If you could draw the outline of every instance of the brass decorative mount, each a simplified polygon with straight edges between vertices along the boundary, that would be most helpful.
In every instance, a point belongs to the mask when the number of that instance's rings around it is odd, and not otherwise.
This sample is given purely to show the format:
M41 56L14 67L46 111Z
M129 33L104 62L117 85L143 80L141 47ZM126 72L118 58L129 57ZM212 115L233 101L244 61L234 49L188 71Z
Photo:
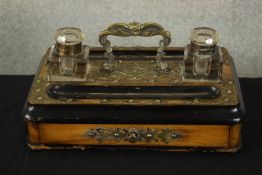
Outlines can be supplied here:
M98 127L93 129L89 129L86 134L89 139L94 139L99 142L112 141L112 140L117 141L126 141L130 143L143 142L163 142L167 144L171 141L175 141L181 139L183 136L181 132L180 131L172 130L168 128L158 129L154 129L146 128L148 129L127 128L108 128Z

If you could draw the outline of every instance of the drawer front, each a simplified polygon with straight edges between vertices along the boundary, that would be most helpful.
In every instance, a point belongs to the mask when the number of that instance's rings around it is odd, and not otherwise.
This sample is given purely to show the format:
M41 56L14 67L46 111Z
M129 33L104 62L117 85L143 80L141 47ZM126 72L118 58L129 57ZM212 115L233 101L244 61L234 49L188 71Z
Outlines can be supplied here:
M39 139L39 143L46 144L92 145L116 145L152 146L177 146L200 147L228 147L229 126L223 125L156 125L136 124L138 125L124 124L119 125L117 124L56 124L44 123L38 125Z

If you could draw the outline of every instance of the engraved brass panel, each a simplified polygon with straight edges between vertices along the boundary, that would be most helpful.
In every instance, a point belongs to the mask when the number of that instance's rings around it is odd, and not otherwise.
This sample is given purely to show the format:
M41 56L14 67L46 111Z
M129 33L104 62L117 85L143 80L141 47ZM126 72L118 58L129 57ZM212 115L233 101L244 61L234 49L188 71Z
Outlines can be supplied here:
M183 80L182 72L183 68L183 63L181 60L181 56L165 56L164 59L170 64L171 71L166 73L159 73L155 71L154 56L137 56L137 59L132 59L128 56L118 56L116 63L117 64L116 69L113 73L108 73L100 71L101 67L101 63L106 59L102 56L92 55L92 51L103 51L103 48L90 48L90 69L87 77L87 81L48 81L48 72L47 57L49 50L44 57L40 66L38 74L36 74L29 97L29 103L34 104L80 104L89 105L93 104L100 105L164 105L172 106L177 105L233 105L239 104L237 92L233 76L233 70L230 56L225 48L221 48L222 55L224 60L222 76L222 80L217 82L215 81L195 81ZM89 85L96 86L94 85L105 86L177 86L175 85L184 86L216 86L220 91L220 96L213 99L194 99L190 100L176 99L111 99L83 99L79 100L65 99L62 100L49 97L46 92L49 87L58 83L78 84L87 86ZM156 51L156 48L142 48L134 47L136 48L129 47L131 48L115 48L116 51L149 51L147 50ZM168 47L167 51L179 52L183 52L183 48L176 48Z

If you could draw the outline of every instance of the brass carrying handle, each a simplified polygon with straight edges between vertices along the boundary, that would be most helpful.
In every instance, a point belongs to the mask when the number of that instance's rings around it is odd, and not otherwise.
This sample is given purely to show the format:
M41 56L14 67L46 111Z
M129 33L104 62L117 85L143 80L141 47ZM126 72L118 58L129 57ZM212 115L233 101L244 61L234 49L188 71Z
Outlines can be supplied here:
M171 36L170 32L165 30L162 26L156 23L143 23L143 24L135 22L131 22L133 23L116 23L111 25L105 30L100 33L99 37L99 41L100 43L104 48L106 50L105 55L108 60L103 65L104 70L111 71L113 70L114 64L114 56L112 52L112 49L110 41L106 37L110 35L124 37L135 36L148 37L153 36L160 35L164 38L160 40L159 44L159 48L157 49L156 62L157 67L160 71L164 71L165 72L169 70L168 65L167 63L163 62L162 63L162 58L165 53L164 52L165 48L170 44L171 40Z

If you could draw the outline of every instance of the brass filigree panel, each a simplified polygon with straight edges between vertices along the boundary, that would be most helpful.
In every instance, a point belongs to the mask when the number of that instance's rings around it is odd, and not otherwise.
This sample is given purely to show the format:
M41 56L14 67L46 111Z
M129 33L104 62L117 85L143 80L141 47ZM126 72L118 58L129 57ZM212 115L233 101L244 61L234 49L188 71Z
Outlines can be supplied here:
M126 141L130 143L145 142L149 142L147 143L154 142L162 142L167 144L171 141L175 141L180 139L182 138L182 134L178 131L169 129L169 128L158 129L154 129L146 128L148 129L127 128L109 128L97 127L99 128L89 129L86 134L89 139L93 139L101 143L105 141L116 141L121 142Z
M183 64L181 60L181 56L168 56L165 58L170 66L171 71L165 73L155 70L154 57L138 56L138 59L132 59L127 56L118 56L116 63L116 68L114 72L108 73L101 71L101 65L105 59L95 57L91 55L89 61L90 65L90 69L85 81L49 81L48 76L47 55L44 56L42 63L39 68L38 74L36 74L29 97L29 103L34 104L76 104L89 105L93 104L98 105L166 105L170 106L177 105L204 105L208 106L213 105L235 105L239 103L235 80L234 80L232 60L226 49L222 48L224 62L223 66L222 81L196 81L184 80L182 72ZM88 86L90 85L95 86L161 86L215 86L220 90L220 94L217 98L209 99L151 99L55 99L48 96L46 92L51 85L58 84L78 84ZM149 48L117 48L120 50L132 50L137 49L141 50ZM183 50L180 48L168 48L169 51ZM92 49L101 50L101 48L91 48Z

